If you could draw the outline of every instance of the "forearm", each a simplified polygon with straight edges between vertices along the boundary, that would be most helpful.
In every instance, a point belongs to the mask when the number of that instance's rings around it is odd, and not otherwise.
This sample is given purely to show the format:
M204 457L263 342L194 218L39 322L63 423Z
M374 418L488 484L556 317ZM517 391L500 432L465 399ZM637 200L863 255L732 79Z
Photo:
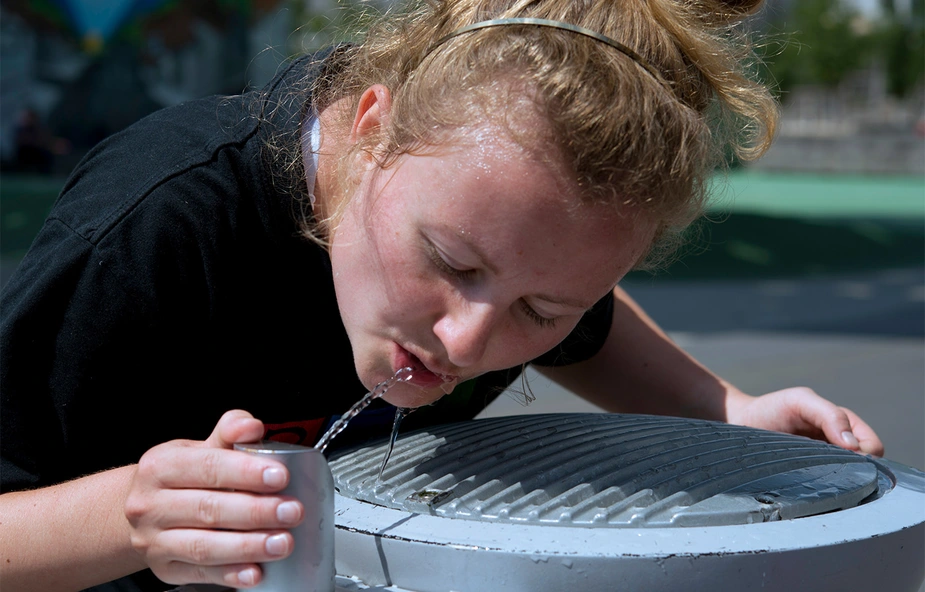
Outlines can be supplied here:
M124 514L124 499L135 470L134 465L107 471L51 487L29 491L7 493L0 496L0 577L6 589L26 591L78 590L127 575L145 567L130 542L129 525Z
M540 372L607 411L681 416L726 421L728 409L749 397L708 370L676 345L621 288L614 290L615 297L613 321L608 338L600 352L590 360L569 366L538 368Z

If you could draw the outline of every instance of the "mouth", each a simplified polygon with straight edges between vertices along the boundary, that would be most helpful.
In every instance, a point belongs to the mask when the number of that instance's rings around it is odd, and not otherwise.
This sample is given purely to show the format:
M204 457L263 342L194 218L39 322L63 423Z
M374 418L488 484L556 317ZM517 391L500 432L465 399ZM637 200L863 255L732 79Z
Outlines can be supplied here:
M459 379L458 376L440 373L429 369L419 358L401 346L397 346L398 351L393 361L393 371L403 367L411 367L413 371L411 376L406 382L422 388L430 388L439 387L447 394L454 389Z

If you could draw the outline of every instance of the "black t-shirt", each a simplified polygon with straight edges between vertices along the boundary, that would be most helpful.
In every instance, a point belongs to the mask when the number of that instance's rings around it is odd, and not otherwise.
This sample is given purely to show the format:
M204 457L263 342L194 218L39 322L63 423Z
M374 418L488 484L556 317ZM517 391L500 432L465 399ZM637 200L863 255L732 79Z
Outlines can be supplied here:
M299 234L298 205L276 172L278 164L267 142L297 142L304 105L304 85L326 67L323 54L294 62L265 89L238 96L210 97L159 111L99 144L75 169L29 252L5 287L0 302L0 435L2 492L44 486L137 461L152 446L176 438L205 439L225 410L243 408L267 424L267 437L311 445L326 425L367 391L356 377L351 349L337 310L328 253ZM407 428L473 417L521 373L520 367L488 374L458 386L453 394L407 418ZM612 299L601 301L565 342L536 362L557 365L588 358L600 349L611 324ZM334 443L341 446L387 433L395 408L379 401ZM134 580L141 589L163 585L144 573Z

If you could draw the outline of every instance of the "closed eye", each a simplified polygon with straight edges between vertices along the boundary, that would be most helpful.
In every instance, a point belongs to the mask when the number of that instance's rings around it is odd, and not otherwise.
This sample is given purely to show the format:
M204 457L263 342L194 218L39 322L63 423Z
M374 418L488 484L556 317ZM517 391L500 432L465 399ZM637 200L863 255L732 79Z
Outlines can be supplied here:
M424 237L427 255L430 260L441 273L453 279L472 282L479 270L463 266L445 253L429 239ZM558 318L550 318L540 314L525 300L521 299L517 302L523 315L537 326L543 328L555 328Z
M520 300L519 303L522 311L526 317L542 328L552 328L556 326L557 318L548 318L543 316L538 313L524 300Z
M471 279L476 273L476 269L466 268L454 261L447 255L441 252L432 242L428 240L427 245L428 256L436 267L444 274L456 279L465 280Z

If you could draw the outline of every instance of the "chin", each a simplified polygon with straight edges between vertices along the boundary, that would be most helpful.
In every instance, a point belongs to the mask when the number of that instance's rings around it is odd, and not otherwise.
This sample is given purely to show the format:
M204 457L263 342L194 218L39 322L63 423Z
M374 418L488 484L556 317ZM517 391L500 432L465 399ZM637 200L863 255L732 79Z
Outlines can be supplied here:
M381 399L397 407L406 408L416 408L432 404L444 396L444 392L439 388L422 388L412 384L400 383L393 386Z

